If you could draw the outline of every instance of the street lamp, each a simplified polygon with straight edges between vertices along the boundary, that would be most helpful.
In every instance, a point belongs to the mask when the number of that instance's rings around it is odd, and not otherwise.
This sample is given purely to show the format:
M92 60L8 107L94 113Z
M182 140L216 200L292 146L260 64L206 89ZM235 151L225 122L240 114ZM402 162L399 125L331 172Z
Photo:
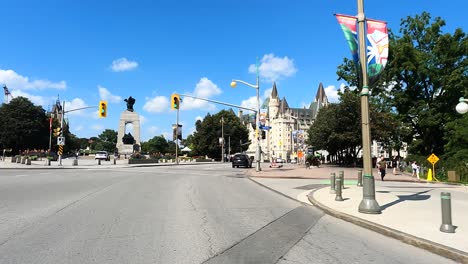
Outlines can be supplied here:
M467 105L468 99L464 99L464 97L460 97L459 102L456 106L456 111L461 114L464 114L468 112L468 103Z
M257 104L256 121L256 131L255 135L257 143L255 158L256 160L256 172L261 171L260 162L260 157L261 151L260 147L259 130L260 123L259 118L260 109L259 92L259 83L258 66L257 69L256 85L251 84L241 80L237 80L233 79L230 85L231 85L232 88L236 88L237 82L244 84L255 89L256 89Z
M365 24L364 5L363 0L358 0L357 4L358 6L358 13L357 17L359 26L359 51L362 76L362 87L360 95L361 97L361 116L362 138L363 164L363 198L359 205L358 211L362 213L373 214L381 214L381 209L378 203L375 199L375 180L372 174L371 152L370 147L371 138L370 134L369 101L369 89L368 84L366 47Z

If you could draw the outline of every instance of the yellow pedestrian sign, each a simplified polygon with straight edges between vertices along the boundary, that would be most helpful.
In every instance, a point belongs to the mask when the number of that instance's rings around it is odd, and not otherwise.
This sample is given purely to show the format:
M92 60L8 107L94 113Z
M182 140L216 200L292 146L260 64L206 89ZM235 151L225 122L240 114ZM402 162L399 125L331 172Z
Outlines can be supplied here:
M436 163L440 160L439 159L435 154L431 154L427 159L430 163L434 165Z
M438 181L436 177L435 176L436 172L435 170L435 166L434 166L439 160L439 159L433 152L427 159L433 166L432 173L432 177L430 178L434 178L437 182ZM429 168L428 176L428 180L430 181L433 180L429 178L429 172L431 172Z

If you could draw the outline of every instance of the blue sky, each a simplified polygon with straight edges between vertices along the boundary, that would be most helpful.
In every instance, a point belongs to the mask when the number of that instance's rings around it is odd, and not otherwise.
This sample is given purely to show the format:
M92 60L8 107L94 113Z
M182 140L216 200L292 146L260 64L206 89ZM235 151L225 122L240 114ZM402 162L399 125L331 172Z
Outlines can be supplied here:
M141 117L141 138L145 141L157 135L171 136L171 124L175 123L176 113L170 110L169 99L173 92L188 94L248 107L255 107L255 90L240 84L234 89L229 86L231 79L239 79L255 84L255 72L250 70L258 57L260 65L260 93L263 99L271 92L272 82L276 81L280 97L285 97L291 107L308 106L314 98L318 85L322 82L331 101L336 101L336 91L344 84L337 81L336 70L345 56L350 59L350 51L333 13L353 15L357 14L357 1L331 0L315 1L297 0L290 1L262 0L137 1L50 0L36 1L2 1L2 34L0 44L0 84L6 84L13 96L24 96L49 110L60 94L61 101L66 101L66 109L98 105L100 99L108 100L108 117L99 120L96 109L78 111L67 114L72 133L80 137L98 136L106 128L117 130L121 112L127 108L123 98L136 97L135 110ZM426 11L434 17L441 16L447 24L443 31L453 32L455 28L462 28L466 33L468 24L466 17L468 2L463 0L442 1L438 0L412 1L405 0L369 1L364 2L366 17L387 21L389 28L396 32L402 18ZM180 113L184 136L193 132L196 119L225 108L224 106L185 98Z

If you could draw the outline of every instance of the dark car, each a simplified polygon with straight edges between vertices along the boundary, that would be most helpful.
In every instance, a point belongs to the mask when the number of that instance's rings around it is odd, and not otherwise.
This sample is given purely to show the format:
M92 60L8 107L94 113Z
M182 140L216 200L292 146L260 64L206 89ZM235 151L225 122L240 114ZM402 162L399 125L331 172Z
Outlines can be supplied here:
M239 168L240 166L248 168L251 168L252 166L252 161L247 154L236 154L232 159L232 168L236 168L235 167Z

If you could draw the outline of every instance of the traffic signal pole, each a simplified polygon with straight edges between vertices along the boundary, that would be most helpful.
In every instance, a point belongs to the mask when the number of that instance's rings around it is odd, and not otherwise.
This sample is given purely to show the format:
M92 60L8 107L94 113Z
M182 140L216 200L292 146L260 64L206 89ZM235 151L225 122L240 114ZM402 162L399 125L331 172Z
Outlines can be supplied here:
M63 123L65 111L65 101L63 101L62 111L60 127L61 129L61 135L58 136L62 136L63 132ZM59 155L59 166L63 165L62 164L62 152L60 152Z
M176 118L176 147L175 145L176 162L177 166L179 163L178 154L179 138L179 111L180 105L179 106L177 109ZM180 102L178 103L180 104Z

